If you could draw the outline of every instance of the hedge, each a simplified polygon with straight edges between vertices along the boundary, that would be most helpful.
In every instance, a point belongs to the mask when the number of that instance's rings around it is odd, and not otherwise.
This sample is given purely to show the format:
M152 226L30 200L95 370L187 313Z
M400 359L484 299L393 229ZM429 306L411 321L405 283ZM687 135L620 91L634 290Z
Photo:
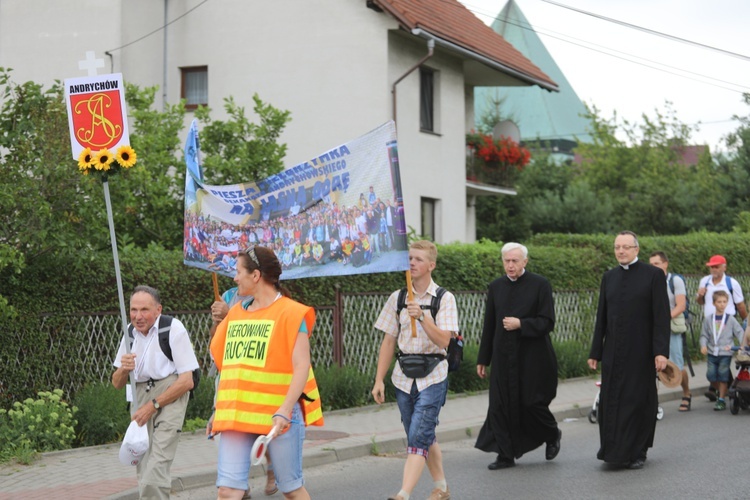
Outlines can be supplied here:
M102 312L119 310L119 306L111 253L108 248L85 255L48 255L31 263L19 274L7 272L0 274L0 292L22 315L44 312ZM576 290L597 289L603 272L615 264L612 247L614 235L585 235L541 234L526 242L530 252L529 270L546 276L556 290ZM182 265L182 251L166 250L153 245L145 249L126 247L120 251L121 271L126 299L133 287L139 284L148 284L161 290L164 306L171 310L201 310L209 307L213 299L210 273ZM719 253L728 257L730 274L750 274L750 233L716 233L700 232L682 236L646 236L639 238L641 247L640 258L646 260L652 251L663 250L669 256L672 270L685 274L706 274L705 262L711 255ZM490 281L503 273L500 252L502 244L485 240L474 244L454 243L440 246L438 264L434 276L436 281L450 290L484 290ZM317 306L333 304L336 287L349 292L381 291L386 292L403 287L403 273L381 273L341 277L307 278L285 283L298 301ZM219 277L222 291L235 284L228 278Z
M47 255L32 262L20 273L0 272L0 293L19 312L15 319L0 318L0 328L8 334L0 347L0 366L13 368L0 371L0 407L7 407L10 387L24 387L28 392L50 389L38 386L41 374L54 369L53 361L69 348L64 326L47 321L47 328L52 334L38 331L38 314L44 312L63 313L68 312L93 313L120 310L110 250L106 248L98 251L74 256L62 254ZM167 250L154 245L144 249L127 246L119 251L125 298L137 284L149 284L160 290L165 308L172 311L207 310L213 300L211 275L207 272L183 266L181 251ZM542 234L527 241L530 253L528 269L546 276L555 290L597 290L603 272L616 263L612 250L614 234L585 235ZM750 274L750 233L698 233L681 236L645 236L640 238L642 260L647 260L650 252L664 250L670 257L672 270L687 275L706 275L705 261L713 254L720 253L728 257L730 274ZM434 276L437 282L452 291L485 290L488 282L503 274L500 252L501 242L482 241L475 244L449 244L440 246L438 264ZM337 287L346 292L388 292L403 286L403 273L380 273L354 276L300 279L286 283L295 298L310 305L321 306L333 304ZM234 285L230 279L221 277L220 288L225 289Z

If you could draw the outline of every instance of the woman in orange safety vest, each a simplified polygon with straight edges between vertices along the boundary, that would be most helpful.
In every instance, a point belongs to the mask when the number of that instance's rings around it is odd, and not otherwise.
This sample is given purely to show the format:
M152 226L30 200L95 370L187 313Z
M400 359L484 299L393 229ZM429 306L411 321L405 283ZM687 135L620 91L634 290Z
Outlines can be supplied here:
M251 295L253 299L235 304L218 327L210 345L211 354L221 374L210 433L221 433L217 482L218 498L241 499L245 490L249 490L248 479L252 447L258 437L274 431L275 436L267 446L273 463L278 487L286 498L309 498L302 474L302 446L306 425L323 425L323 417L317 385L311 368L309 339L315 320L315 310L290 299L287 290L280 285L281 266L272 249L256 246L238 254L236 281L239 295Z

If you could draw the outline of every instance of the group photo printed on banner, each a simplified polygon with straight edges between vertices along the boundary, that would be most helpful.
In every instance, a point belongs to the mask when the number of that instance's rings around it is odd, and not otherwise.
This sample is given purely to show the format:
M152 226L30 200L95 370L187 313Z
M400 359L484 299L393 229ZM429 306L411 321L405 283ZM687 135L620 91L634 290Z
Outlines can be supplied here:
M199 157L199 141L195 124L191 127L185 149L186 164L184 264L233 277L236 271L237 254L254 245L272 248L282 265L282 279L402 271L408 270L407 238L401 190L395 124L388 122L367 134L265 179L232 185L216 186L204 184Z

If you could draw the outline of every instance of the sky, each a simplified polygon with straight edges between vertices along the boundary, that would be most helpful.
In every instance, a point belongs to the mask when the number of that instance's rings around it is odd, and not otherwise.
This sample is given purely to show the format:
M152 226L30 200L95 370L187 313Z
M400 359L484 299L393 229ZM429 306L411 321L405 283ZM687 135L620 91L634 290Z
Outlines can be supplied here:
M692 144L708 144L712 151L727 150L722 138L740 126L733 116L750 116L750 107L742 101L742 92L750 92L750 48L747 25L750 15L750 0L717 0L713 2L693 0L553 0L555 4L539 0L514 0L582 101L599 109L603 118L611 118L614 114L631 122L642 123L642 116L656 117L656 110L666 113L666 101L671 102L677 119L684 124L700 126L691 134ZM491 24L508 0L458 0L486 24ZM569 9L572 8L665 34L673 38L659 36Z

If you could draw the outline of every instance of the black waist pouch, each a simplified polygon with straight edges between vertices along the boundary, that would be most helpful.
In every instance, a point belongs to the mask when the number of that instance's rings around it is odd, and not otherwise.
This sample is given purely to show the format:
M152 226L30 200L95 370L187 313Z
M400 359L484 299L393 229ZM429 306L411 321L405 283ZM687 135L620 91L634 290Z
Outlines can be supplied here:
M439 363L446 357L438 354L404 354L400 352L396 356L402 371L406 377L415 379L419 378L423 378L430 374Z

